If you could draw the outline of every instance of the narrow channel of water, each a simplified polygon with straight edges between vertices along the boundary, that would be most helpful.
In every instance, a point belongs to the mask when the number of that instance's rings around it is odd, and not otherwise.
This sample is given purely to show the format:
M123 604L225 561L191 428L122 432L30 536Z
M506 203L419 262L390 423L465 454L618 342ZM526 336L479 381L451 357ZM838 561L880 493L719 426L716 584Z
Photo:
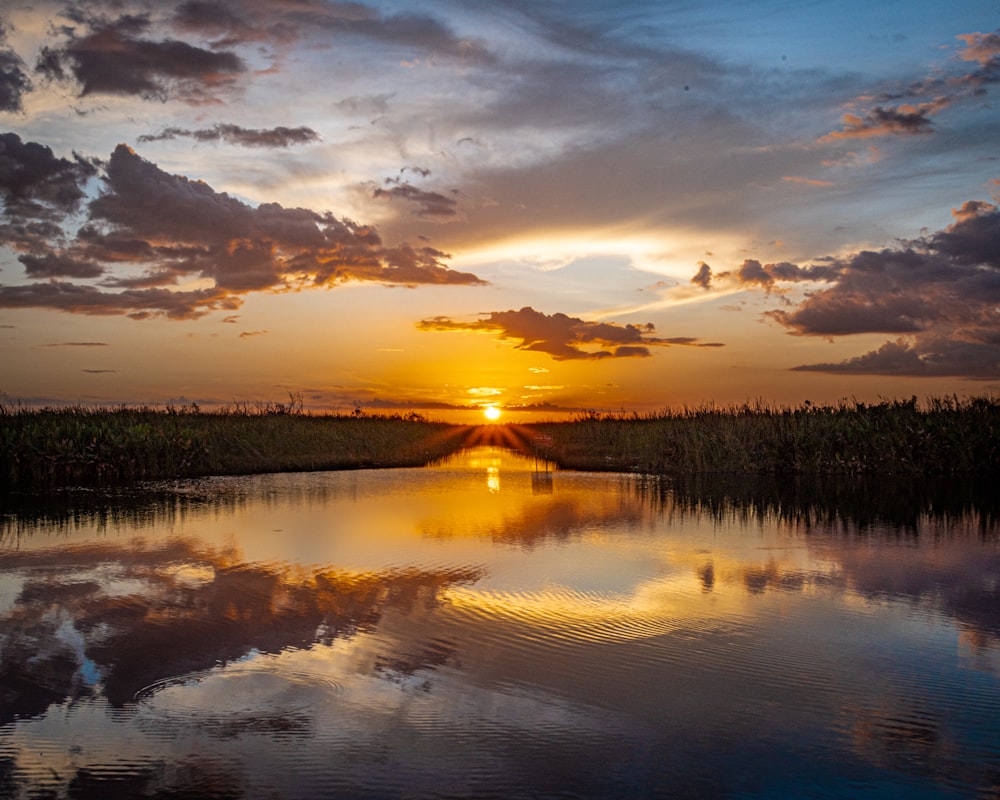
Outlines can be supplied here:
M894 502L889 488L666 484L643 476L553 471L502 449L477 448L429 468L214 478L6 511L0 521L0 797L380 798L385 797L992 797L1000 784L1000 527L992 502L975 492L929 496L909 488Z

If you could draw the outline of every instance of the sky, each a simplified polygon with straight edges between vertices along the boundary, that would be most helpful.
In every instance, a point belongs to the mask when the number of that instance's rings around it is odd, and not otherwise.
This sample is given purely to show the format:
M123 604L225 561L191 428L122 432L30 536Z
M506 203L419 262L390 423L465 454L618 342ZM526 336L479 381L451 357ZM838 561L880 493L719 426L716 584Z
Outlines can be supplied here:
M1000 387L1000 19L995 1L583 0L428 0L424 3L245 0L168 2L9 0L0 20L0 405L149 405L300 403L310 411L410 413L447 421L479 421L487 404L504 410L504 421L754 403L776 406L996 394Z

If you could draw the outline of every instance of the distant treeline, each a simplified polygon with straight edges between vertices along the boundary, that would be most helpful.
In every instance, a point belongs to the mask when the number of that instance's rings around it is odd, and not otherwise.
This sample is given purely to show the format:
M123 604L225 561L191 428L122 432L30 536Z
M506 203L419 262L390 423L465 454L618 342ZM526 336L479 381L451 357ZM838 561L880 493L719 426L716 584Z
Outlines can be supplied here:
M546 437L543 447L560 467L587 470L613 470L683 476L708 473L738 475L835 475L928 476L1000 473L1000 400L993 398L935 398L919 405L915 397L908 400L888 400L872 404L856 402L825 406L806 404L797 408L777 408L761 404L666 411L647 415L590 415L571 422L530 425L532 435Z
M113 486L148 480L212 475L424 465L459 449L464 427L426 421L418 415L371 416L356 412L350 415L308 415L296 410L294 405L269 404L261 406L242 405L221 411L203 412L195 406L163 409L121 407L110 409L76 407L38 410L0 408L0 490L35 492L70 486Z
M418 415L308 415L295 405L240 406L210 413L194 407L92 409L80 407L34 410L0 406L0 491L40 492L68 486L121 485L138 481L209 475L424 465L474 443L492 443L515 448L570 469L635 472L680 477L707 474L801 476L955 476L1000 474L1000 400L985 397L969 399L936 398L919 405L916 399L777 409L763 404L664 411L647 415L587 415L571 421L477 428L427 420Z

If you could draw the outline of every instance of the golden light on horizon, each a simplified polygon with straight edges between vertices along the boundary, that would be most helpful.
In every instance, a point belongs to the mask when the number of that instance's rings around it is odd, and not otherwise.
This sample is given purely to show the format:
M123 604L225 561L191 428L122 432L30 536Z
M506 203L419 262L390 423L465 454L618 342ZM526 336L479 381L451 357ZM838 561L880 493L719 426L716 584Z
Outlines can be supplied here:
M493 405L484 407L483 412L486 419L492 422L498 421L502 414L501 408Z

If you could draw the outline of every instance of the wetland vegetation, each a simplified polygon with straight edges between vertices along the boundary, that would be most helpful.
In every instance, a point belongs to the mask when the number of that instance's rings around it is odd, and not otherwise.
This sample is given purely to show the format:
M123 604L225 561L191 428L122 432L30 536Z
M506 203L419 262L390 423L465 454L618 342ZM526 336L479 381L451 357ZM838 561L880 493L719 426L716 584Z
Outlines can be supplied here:
M271 404L264 406L241 406L208 412L192 407L159 409L121 407L110 409L76 407L35 410L0 408L0 488L19 491L43 491L72 485L119 485L138 481L214 475L423 465L459 449L454 440L464 429L444 423L430 422L416 416L312 415L299 412L291 405Z
M159 409L146 407L29 409L0 407L0 490L37 492L78 485L121 485L138 481L214 475L423 465L475 444L497 444L545 459L565 469L636 472L681 477L708 474L750 476L945 476L990 475L1000 471L1000 400L991 397L951 398L918 399L777 407L762 404L670 410L649 414L584 414L571 421L508 425L469 426L430 421L419 415L309 414L295 404L239 405L214 412L193 407Z
M573 422L530 426L536 435L549 437L554 460L563 468L628 471L683 476L711 473L737 475L963 475L992 473L1000 469L1000 400L993 398L933 398L922 404L914 397L908 400L887 400L872 404L845 401L835 405L805 404L795 409L756 404L725 407L708 406L646 415L588 415Z

